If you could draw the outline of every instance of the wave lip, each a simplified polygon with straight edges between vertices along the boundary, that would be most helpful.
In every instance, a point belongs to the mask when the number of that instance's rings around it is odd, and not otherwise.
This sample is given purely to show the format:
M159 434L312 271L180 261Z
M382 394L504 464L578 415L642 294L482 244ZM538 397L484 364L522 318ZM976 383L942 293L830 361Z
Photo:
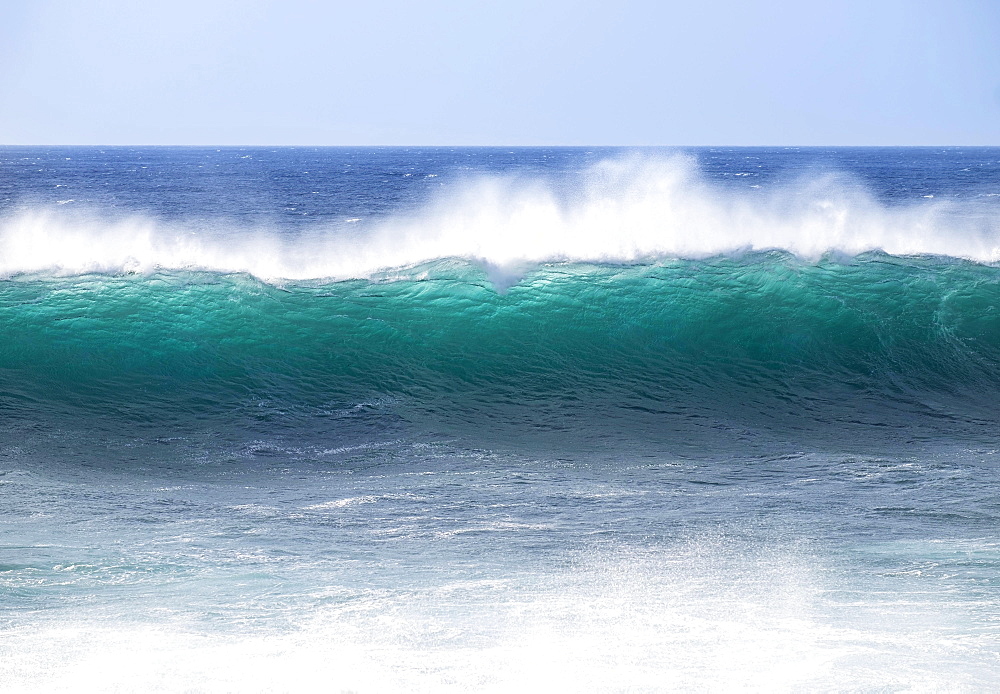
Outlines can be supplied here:
M182 225L139 216L111 217L99 211L72 214L60 209L26 210L0 221L0 277L26 274L151 273L160 270L197 269L228 273L247 273L267 281L368 278L387 269L410 267L436 259L459 258L481 263L505 286L526 267L549 262L629 263L671 258L702 258L740 252L779 249L812 261L830 253L852 256L878 250L895 256L939 255L990 263L1000 262L1000 215L990 209L929 200L914 205L893 207L880 204L862 188L841 177L826 175L765 193L751 195L718 189L703 181L691 157L634 157L599 163L563 186L541 179L479 177L430 201L419 213L379 220L313 228L293 236L263 229L241 229L223 220L194 220Z

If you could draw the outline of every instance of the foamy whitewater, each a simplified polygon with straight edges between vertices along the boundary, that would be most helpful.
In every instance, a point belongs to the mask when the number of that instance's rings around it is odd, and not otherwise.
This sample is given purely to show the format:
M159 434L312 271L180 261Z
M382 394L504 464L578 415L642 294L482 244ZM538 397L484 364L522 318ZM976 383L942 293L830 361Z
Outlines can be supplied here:
M430 194L424 207L358 226L359 218L315 224L291 240L259 219L250 227L209 215L165 223L135 210L109 216L108 210L83 203L81 211L43 205L9 213L0 232L0 273L7 277L23 273L76 274L191 269L250 274L267 280L367 278L386 269L404 268L443 258L460 258L502 269L548 262L634 263L669 258L702 258L740 251L780 249L811 260L833 251L850 255L877 250L896 255L945 255L985 262L1000 261L1000 225L994 205L986 218L963 215L962 205L949 200L932 201L933 195L889 209L858 183L830 173L793 181L761 196L710 186L699 172L694 155L632 153L592 164L559 182L520 176L515 169L489 175L479 172L455 181L446 193Z
M0 691L993 691L1000 685L1000 413L1000 149L716 149L616 151L608 149L6 148L0 155Z

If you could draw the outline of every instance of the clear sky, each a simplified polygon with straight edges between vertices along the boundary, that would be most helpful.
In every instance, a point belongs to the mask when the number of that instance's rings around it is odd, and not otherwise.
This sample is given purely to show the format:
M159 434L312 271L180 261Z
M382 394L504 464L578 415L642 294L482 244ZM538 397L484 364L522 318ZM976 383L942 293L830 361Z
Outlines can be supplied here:
M973 144L1000 145L1000 0L802 0L798 2L594 0L329 1L289 0L0 0L0 144L242 144L765 145Z

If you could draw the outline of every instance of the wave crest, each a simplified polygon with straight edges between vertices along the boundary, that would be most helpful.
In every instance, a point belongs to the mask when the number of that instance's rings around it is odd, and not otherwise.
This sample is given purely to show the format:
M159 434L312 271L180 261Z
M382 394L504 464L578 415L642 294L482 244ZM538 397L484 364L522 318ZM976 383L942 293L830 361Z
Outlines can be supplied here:
M193 269L250 274L266 280L340 279L367 278L386 269L412 266L439 258L463 258L493 269L498 280L527 266L550 262L632 263L667 258L702 258L736 252L778 249L812 260L832 252L851 256L877 249L893 255L942 255L989 263L1000 261L1000 214L936 200L903 206L886 206L857 184L837 175L818 176L768 192L736 192L711 185L701 176L692 156L654 157L636 156L605 161L564 182L499 176L474 178L432 200L416 213L355 224L316 226L295 234L243 228L224 220L193 220L178 224L139 216L115 217L100 211L72 213L56 209L24 210L0 222L0 275L47 273L63 275Z

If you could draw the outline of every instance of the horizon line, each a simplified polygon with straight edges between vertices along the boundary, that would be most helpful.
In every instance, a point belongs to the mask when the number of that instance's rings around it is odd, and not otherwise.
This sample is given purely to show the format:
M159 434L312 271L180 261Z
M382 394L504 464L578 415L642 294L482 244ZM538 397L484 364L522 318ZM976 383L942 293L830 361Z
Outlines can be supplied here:
M584 144L580 145L572 144L311 144L241 143L237 144L187 143L64 143L36 143L28 144L0 143L1 148L26 147L167 147L192 148L356 148L383 149L430 148L477 149L537 149L541 148L578 149L595 148L610 149L740 148L806 149L887 148L1000 148L1000 144L971 144L967 143L937 144Z

